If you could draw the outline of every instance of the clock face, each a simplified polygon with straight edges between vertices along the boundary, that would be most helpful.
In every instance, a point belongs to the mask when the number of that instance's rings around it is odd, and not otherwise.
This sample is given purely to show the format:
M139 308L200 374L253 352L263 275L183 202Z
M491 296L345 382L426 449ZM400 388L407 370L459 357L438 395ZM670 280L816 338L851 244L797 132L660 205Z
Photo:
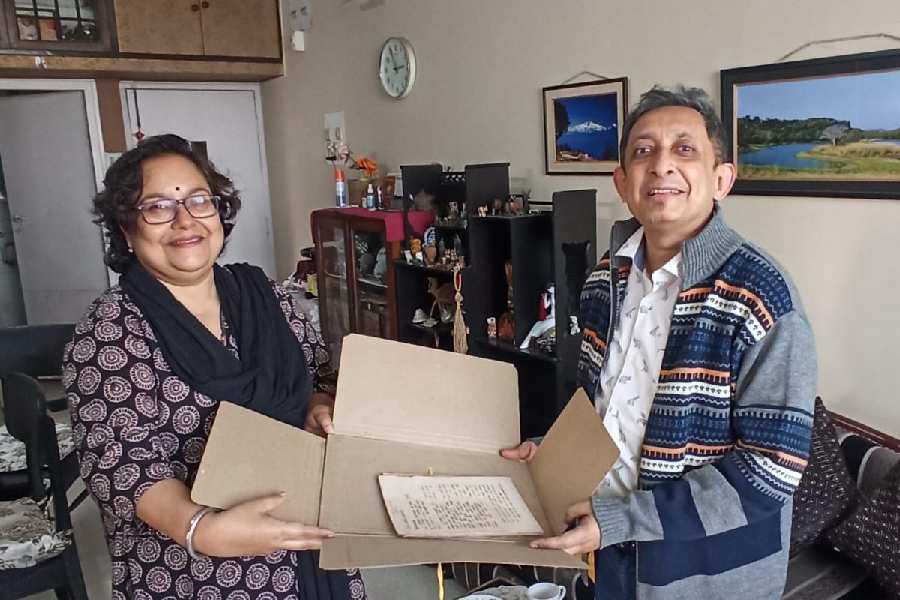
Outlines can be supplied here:
M408 41L403 38L389 38L382 47L379 66L379 76L382 86L387 94L396 99L403 98L409 94L415 81L416 67L414 50Z

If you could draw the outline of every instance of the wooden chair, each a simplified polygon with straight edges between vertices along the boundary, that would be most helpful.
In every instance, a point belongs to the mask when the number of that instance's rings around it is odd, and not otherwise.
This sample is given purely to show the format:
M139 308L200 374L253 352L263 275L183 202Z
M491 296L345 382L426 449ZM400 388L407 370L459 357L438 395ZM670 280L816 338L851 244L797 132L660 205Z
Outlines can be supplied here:
M47 415L43 390L36 380L22 373L9 373L3 377L2 384L6 407L6 423L9 433L25 444L29 492L26 497L0 503L0 600L12 600L53 589L60 600L87 600L87 595L74 536L66 493L67 488L59 455L54 421Z

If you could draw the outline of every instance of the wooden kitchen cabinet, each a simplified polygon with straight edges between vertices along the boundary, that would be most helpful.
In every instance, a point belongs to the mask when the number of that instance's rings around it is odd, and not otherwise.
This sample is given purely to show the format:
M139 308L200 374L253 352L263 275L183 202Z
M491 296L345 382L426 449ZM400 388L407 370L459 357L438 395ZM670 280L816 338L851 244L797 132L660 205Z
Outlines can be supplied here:
M231 56L249 58L270 58L277 59L281 57L281 42L279 13L277 0L208 0L200 3L206 7L201 10L205 54L212 56Z
M117 27L119 52L124 53L193 55L203 55L203 34L198 3L194 0L154 0L150 2L143 0L115 0L115 12ZM196 12L191 8L198 5Z
M278 0L152 0L115 0L115 9L120 53L129 54L177 55L277 59L281 58L281 42Z

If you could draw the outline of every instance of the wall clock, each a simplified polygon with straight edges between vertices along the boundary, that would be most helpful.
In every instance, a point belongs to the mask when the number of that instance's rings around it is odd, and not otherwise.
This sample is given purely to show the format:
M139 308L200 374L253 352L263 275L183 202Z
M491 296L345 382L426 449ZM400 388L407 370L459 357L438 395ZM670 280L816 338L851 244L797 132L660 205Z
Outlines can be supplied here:
M388 95L396 99L401 99L407 96L411 91L416 79L416 61L414 49L407 39L399 37L391 37L386 40L380 52L379 69L379 77L382 87Z

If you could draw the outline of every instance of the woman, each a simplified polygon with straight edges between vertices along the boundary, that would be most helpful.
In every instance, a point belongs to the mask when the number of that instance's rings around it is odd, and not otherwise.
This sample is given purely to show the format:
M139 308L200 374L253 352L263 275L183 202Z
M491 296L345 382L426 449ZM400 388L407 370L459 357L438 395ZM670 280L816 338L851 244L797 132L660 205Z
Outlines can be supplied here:
M64 358L64 374L83 479L102 511L112 563L113 598L295 599L310 600L365 598L365 589L357 571L324 572L318 569L316 550L332 532L303 524L280 521L267 514L283 500L281 496L261 498L218 512L191 502L190 492L220 400L227 400L317 433L330 432L332 399L318 390L317 372L329 360L321 338L293 305L289 296L258 269L242 263L224 268L216 264L241 203L230 181L176 135L147 138L116 161L107 172L103 191L94 199L94 211L108 236L107 265L121 275L120 285L109 289L89 307Z

